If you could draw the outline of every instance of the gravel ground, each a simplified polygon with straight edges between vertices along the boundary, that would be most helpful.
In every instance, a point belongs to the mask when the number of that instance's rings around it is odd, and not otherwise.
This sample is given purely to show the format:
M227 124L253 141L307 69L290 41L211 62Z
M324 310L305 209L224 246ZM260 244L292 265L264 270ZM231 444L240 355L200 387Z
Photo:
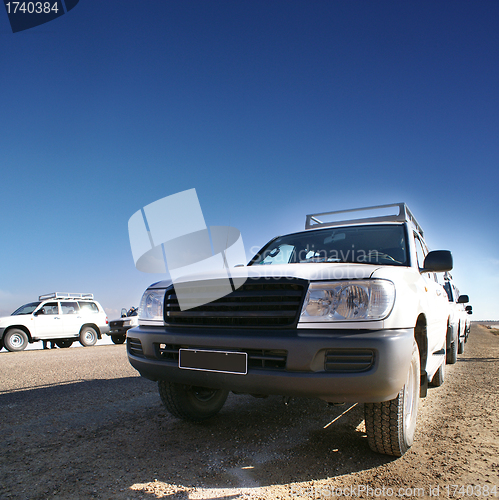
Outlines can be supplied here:
M78 349L35 350L18 353L0 352L0 419L2 434L0 449L0 499L7 499L219 499L364 498L436 497L443 498L499 498L498 370L499 366L499 337L484 327L473 325L470 339L457 364L447 367L445 385L430 390L427 398L421 401L415 444L402 458L377 455L370 451L365 435L362 405L329 406L317 400L295 399L285 406L280 396L263 399L231 395L219 415L203 424L189 424L170 417L162 407L155 384L142 378L129 366L124 346L109 345Z

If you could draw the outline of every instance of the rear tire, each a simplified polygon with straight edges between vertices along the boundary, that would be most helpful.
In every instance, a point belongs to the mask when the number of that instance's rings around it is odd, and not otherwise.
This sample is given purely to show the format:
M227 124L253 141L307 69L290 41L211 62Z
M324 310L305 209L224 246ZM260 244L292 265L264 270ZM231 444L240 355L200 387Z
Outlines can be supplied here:
M378 453L395 456L402 456L413 444L415 432L420 390L420 362L419 349L414 339L411 361L405 384L396 398L389 401L377 403L366 403L364 407L366 431L369 445L372 450Z
M184 420L198 422L206 420L217 414L223 406L228 396L227 390L189 386L160 380L158 384L159 393L162 401L167 410L174 416Z
M3 340L4 346L8 351L13 352L18 352L24 350L27 346L29 342L27 334L22 330L14 328L7 331L4 335Z
M96 344L98 338L97 333L94 328L90 327L85 327L81 329L79 340L81 344L85 347L90 346L92 346Z

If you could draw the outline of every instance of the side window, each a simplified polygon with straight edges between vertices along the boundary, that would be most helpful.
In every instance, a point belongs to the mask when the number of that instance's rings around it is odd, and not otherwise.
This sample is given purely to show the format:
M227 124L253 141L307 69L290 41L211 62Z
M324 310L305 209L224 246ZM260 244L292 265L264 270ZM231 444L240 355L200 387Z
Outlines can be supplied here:
M424 260L426 256L428 253L428 251L425 245L419 238L415 233L416 252L417 254L418 264L419 268L423 268L424 266ZM429 278L438 283L438 278L436 273L429 273Z
M451 285L449 281L445 281L444 286L444 288L447 294L449 301L449 302L453 302L453 298L452 289Z
M41 314L50 315L58 315L59 313L58 304L57 302L53 302L51 303L47 303L41 308L40 312Z
M79 307L77 302L61 302L61 306L62 314L75 314L79 311Z
M423 244L417 235L415 234L416 251L417 255L418 263L419 268L422 268L424 263L425 255L426 257L427 252Z
M98 307L97 306L94 302L79 302L80 309L82 313L86 314L91 313L98 313L99 311Z

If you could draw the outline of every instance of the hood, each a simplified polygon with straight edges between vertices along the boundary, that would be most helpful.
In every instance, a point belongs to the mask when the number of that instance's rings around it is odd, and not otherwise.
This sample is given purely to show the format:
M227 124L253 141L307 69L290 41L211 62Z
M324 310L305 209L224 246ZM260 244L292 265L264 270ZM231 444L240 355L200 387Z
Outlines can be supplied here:
M247 278L297 278L309 281L368 279L381 265L329 263L325 264L319 263L303 263L301 264L263 265L230 268L230 277L236 280ZM175 280L175 283L187 283L192 282L227 278L227 273L222 271L220 272L213 272L199 273L192 275L188 275ZM172 280L170 279L153 284L148 288L166 288L172 284Z

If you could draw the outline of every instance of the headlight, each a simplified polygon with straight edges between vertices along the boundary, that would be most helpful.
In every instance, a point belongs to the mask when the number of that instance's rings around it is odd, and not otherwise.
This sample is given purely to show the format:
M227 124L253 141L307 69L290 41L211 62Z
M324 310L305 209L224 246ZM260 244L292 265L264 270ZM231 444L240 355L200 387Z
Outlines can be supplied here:
M310 283L301 314L300 321L305 322L350 321L364 320L371 321L380 320L388 316L393 306L395 298L395 288L393 282L386 280L367 280L363 281L329 282Z
M147 290L143 295L140 303L139 312L139 320L159 321L163 325L163 307L165 291L161 289L159 290Z

